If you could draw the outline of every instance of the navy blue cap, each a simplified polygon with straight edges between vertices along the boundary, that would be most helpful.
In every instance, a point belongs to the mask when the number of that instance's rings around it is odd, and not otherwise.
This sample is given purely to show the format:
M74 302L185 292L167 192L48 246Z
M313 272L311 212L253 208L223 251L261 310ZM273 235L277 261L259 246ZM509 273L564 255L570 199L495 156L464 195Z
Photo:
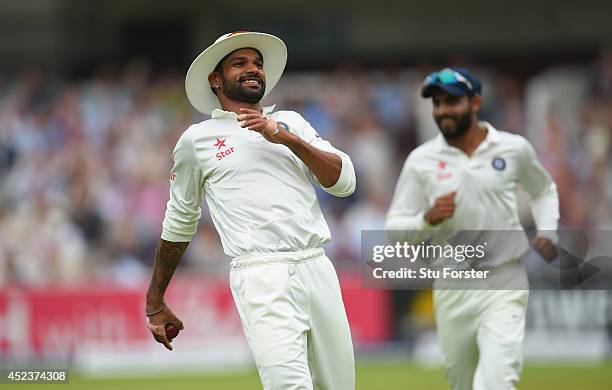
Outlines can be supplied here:
M440 89L453 96L468 96L481 95L482 88L481 81L465 68L451 67L453 68L446 68L440 71L432 73L426 78L421 91L422 97L427 98L432 96L436 89Z

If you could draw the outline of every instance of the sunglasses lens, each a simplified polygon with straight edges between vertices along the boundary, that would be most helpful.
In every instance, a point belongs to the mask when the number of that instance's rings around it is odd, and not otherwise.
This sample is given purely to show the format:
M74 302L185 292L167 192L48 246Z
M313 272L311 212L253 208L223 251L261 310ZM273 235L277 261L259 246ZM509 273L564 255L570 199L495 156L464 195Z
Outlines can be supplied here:
M443 71L438 73L438 77L441 83L446 84L452 84L457 82L457 79L452 71Z
M451 69L445 69L438 72L431 73L425 80L425 86L429 86L439 84L447 85L454 84L460 84L466 87L470 94L474 94L474 88L468 79L467 79L461 74Z

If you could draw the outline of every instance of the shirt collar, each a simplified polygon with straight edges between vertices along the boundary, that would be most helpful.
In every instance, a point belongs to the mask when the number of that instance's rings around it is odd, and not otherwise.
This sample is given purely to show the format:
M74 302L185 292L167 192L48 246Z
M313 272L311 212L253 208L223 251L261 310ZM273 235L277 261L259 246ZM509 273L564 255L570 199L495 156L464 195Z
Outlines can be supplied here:
M491 143L499 143L500 139L499 131L492 126L489 122L484 121L480 121L479 124L482 126L486 127L488 131L487 133L487 137L485 139L486 142Z
M487 144L494 144L499 142L499 131L496 129L489 123L485 121L478 121L479 125L485 127L487 130L487 134L483 142ZM447 150L452 147L447 143L443 135L441 133L436 136L435 142L438 150L439 151Z
M222 110L223 109L216 109L212 111L211 115L211 119L235 119L237 118L237 114L235 112ZM272 106L263 107L262 110L263 114L268 114L274 110L275 106L276 105L270 105Z

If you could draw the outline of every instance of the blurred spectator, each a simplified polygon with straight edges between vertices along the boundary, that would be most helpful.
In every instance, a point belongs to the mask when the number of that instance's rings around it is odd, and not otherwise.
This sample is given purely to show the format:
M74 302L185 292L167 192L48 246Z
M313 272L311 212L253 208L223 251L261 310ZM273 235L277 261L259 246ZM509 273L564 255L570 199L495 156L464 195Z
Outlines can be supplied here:
M103 64L91 78L80 81L53 80L32 69L26 69L11 82L3 78L0 94L0 284L76 283L95 279L112 280L129 285L148 276L168 194L168 176L172 161L168 152L188 125L200 118L185 99L182 74L169 73L154 75L146 62L138 59L119 71ZM361 229L381 229L395 181L407 154L417 145L438 133L431 116L431 104L417 97L425 69L365 70L351 64L332 72L287 74L269 100L278 102L276 110L299 109L322 135L351 154L358 173L358 192L341 203L321 193L320 201L325 210L335 240L325 247L343 266L358 266ZM593 66L554 67L525 81L482 67L488 104L483 109L483 117L499 124L500 129L523 134L533 141L543 162L554 177L560 190L562 226L578 228L612 227L612 171L609 167L612 130L612 51L607 48ZM226 276L228 263L209 217L205 215L180 269L200 273Z

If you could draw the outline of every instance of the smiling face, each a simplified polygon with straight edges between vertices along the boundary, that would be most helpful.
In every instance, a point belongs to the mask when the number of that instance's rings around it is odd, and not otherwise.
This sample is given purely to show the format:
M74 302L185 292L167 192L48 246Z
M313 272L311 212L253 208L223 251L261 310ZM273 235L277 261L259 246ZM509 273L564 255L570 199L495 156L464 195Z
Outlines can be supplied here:
M263 97L265 90L265 73L263 69L263 59L261 55L257 50L249 48L237 50L231 53L224 59L210 76L209 80L213 89L217 91L217 95L222 94L228 99L237 102L243 102L253 104L258 103Z
M479 107L479 97L470 98L466 96L456 96L452 95L440 90L433 94L432 98L433 104L433 116L440 130L445 138L451 138L458 137L464 134L468 131L472 124Z

